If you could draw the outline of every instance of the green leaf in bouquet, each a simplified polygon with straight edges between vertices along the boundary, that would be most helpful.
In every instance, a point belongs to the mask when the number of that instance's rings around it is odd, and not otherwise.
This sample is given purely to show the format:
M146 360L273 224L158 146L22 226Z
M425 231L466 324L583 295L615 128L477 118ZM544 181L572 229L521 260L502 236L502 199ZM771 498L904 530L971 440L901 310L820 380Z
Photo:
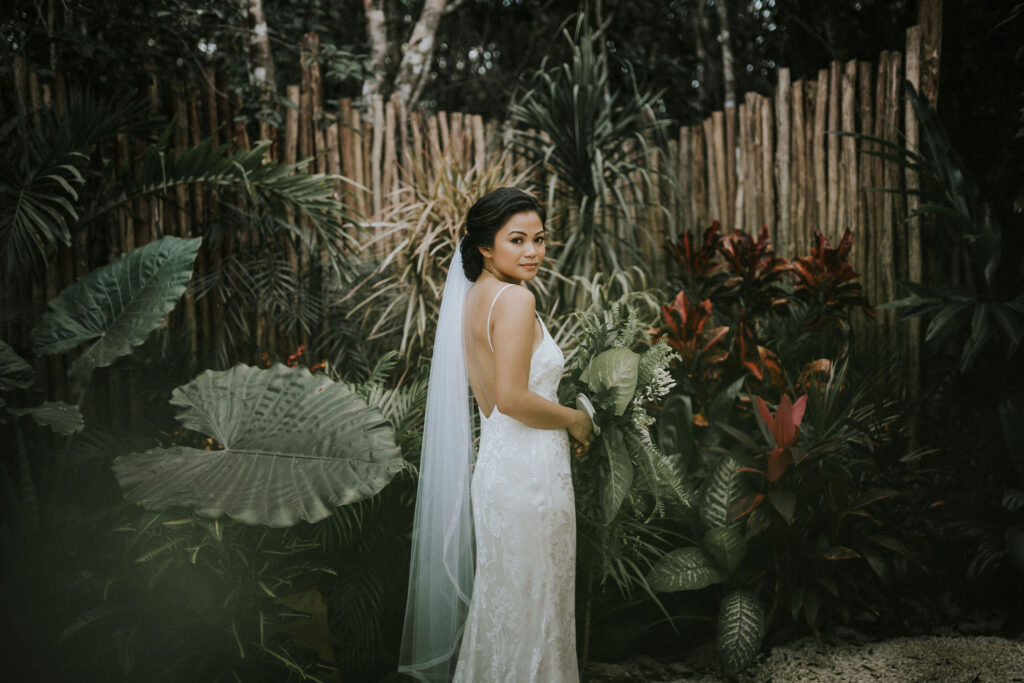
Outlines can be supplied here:
M633 484L634 470L622 433L618 428L611 427L602 433L602 441L610 469L607 478L602 481L600 490L601 498L601 506L606 523L610 523L614 518Z
M596 355L581 374L580 379L594 392L611 391L614 415L622 416L635 394L638 377L640 355L626 348L613 348Z

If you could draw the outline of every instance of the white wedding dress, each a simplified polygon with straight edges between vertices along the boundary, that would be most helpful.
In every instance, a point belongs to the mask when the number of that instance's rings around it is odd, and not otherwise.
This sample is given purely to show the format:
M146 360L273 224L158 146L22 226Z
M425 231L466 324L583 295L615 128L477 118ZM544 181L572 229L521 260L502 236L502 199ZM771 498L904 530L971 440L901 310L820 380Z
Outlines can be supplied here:
M575 578L576 522L569 456L569 438L566 429L535 429L499 412L495 406L490 416L481 415L480 443L470 486L476 545L475 579L454 680L466 683L576 683L579 679L575 638ZM564 364L564 356L542 321L543 341L532 353L528 388L546 399L557 402L557 390Z

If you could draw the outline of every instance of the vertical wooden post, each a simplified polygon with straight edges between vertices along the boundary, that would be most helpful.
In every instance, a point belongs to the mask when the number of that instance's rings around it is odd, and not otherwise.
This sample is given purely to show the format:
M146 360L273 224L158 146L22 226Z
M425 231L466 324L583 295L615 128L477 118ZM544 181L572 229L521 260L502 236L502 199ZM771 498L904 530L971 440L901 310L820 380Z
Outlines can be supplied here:
M791 233L791 221L790 170L792 165L791 150L791 115L792 107L791 74L789 68L781 68L778 73L778 82L775 96L776 150L774 172L778 211L777 222L777 230L778 240L786 255L791 258L796 256Z
M474 154L475 158L474 163L478 173L483 174L486 169L486 141L484 133L484 124L481 116L475 115L471 117L474 143Z
M374 223L379 222L382 206L382 166L383 138L385 131L383 101L379 98L373 98L372 103L373 112L372 133L371 169L372 210ZM374 229L375 237L380 235L381 230L378 224ZM377 244L377 251L381 250L381 245Z
M720 186L720 192L724 193L724 206L728 207L727 215L722 216L723 224L731 229L740 227L738 223L732 219L732 214L736 213L738 199L740 171L737 166L736 150L742 143L737 141L737 107L732 105L724 107L724 122L725 148L726 152L722 169L724 176L720 175L720 181L724 179Z
M840 192L839 174L840 148L838 136L834 134L826 135L825 142L827 149L827 216L823 232L830 241L835 242L838 231L839 217L842 211ZM841 70L839 61L830 62L829 74L827 126L829 131L838 131L840 126L841 103L840 98Z
M841 211L837 229L836 238L841 237L846 228L850 228L852 232L856 232L858 220L856 194L858 160L855 137L845 136L841 140ZM848 133L856 133L856 112L855 107L857 68L857 60L850 60L845 64L842 76L841 101L841 129Z
M36 129L40 129L42 125L41 118L41 112L43 107L42 96L39 78L35 71L29 71L28 76L29 96L32 109L31 111L32 119Z
M719 175L716 165L717 156L715 150L715 134L713 122L713 117L704 120L702 125L704 136L706 153L707 193L708 199L707 206L708 214L711 219L720 221L724 232L727 224L722 214L721 200L719 188ZM722 174L724 180L724 170Z
M761 158L761 170L759 174L759 184L762 197L762 221L770 227L773 234L778 235L778 228L775 210L775 203L773 161L774 155L773 133L774 129L772 101L764 97L759 97L761 114L760 118ZM787 248L784 243L781 248Z
M386 104L384 112L384 144L382 186L382 195L389 204L395 201L394 191L397 186L397 164L398 166L396 147L396 117L397 109L400 99L395 93Z
M339 114L340 118L338 135L339 139L341 170L342 175L354 182L357 178L356 167L354 161L355 154L353 141L354 129L352 122L353 111L351 99L345 98L339 101ZM356 210L353 191L350 187L342 188L344 201L354 210Z
M337 120L333 120L326 128L326 152L327 172L332 175L342 175L341 160L339 150L339 125ZM337 179L333 181L334 189L334 197L337 201L341 199L341 181Z
M876 238L873 220L874 214L873 208L876 193L871 191L873 179L873 156L862 155L859 159L858 176L858 232L851 255L855 270L859 274L864 294L872 304L876 303L871 296L871 288L873 284L873 274L870 270L872 260L870 256L874 248L873 244ZM872 84L872 64L862 60L858 65L858 78L860 97L860 133L869 136L874 134L874 115L875 107ZM864 323L859 337L865 341L873 341L876 326L859 314L854 317ZM874 147L870 142L860 141L860 148L866 151Z
M732 208L731 197L729 193L728 174L729 164L733 163L732 158L735 154L735 148L730 146L727 153L724 127L725 123L723 112L719 111L712 114L712 136L711 141L713 145L714 165L716 177L716 190L717 209L724 224L730 229L735 226L731 213Z
M735 195L731 197L733 204L729 205L732 213L730 223L733 230L749 231L752 223L756 220L747 210L752 204L751 200L753 192L750 161L751 154L749 147L750 132L749 127L749 111L750 105L748 96L747 101L739 104L737 112L738 125L737 146L735 151L729 150L728 157L738 156L735 165Z
M412 137L412 141L409 160L408 161L412 178L418 178L425 177L427 171L426 160L429 154L425 146L423 127L425 122L420 111L412 111L409 116L409 126Z
M411 166L409 154L408 130L409 126L409 114L401 98L395 98L396 106L396 120L399 136L398 159L400 167L406 171L405 178L410 178L408 172L411 171Z
M19 120L19 124L22 130L27 129L28 117L28 87L27 64L26 59L21 55L16 55L13 60L12 70L16 97L16 103Z
M676 227L676 237L686 230L699 229L695 208L695 191L691 169L692 160L691 147L691 135L689 127L680 127L677 146L677 158L676 175L678 184L679 208L679 217Z
M928 100L934 108L938 108L939 82L939 68L942 49L942 26L943 4L942 0L922 0L919 4L918 19L921 31L920 66L920 81L918 89L919 94ZM923 277L928 282L946 280L950 261L946 259L946 255L931 247L938 242L929 241L921 247L927 254ZM935 230L935 218L930 216L920 218L920 228L924 234L929 234ZM960 265L954 252L952 261L955 268Z
M814 136L812 144L814 159L815 223L807 233L808 237L814 234L815 229L820 230L826 235L830 234L828 219L828 200L826 166L827 162L827 143L825 138L826 122L828 112L829 70L823 69L818 71L814 117Z
M432 183L436 178L438 169L441 163L443 153L441 131L441 126L439 122L442 113L431 115L428 119L428 133L429 145L427 157L430 161L430 176ZM446 123L443 130L447 131Z
M461 112L448 112L450 134L449 139L451 157L459 167L465 168L464 160L463 137L463 116Z
M905 169L905 178L907 206L907 256L908 268L906 276L909 281L919 283L923 281L921 234L921 218L913 215L919 205L918 195L914 194L920 187L919 174L912 169ZM907 321L907 358L906 379L912 406L916 405L919 394L921 374L921 319L916 317ZM920 25L908 28L906 39L906 80L919 91L922 77L922 33ZM915 109L908 104L905 109L905 137L907 148L919 148L919 127ZM910 420L911 443L917 443L917 419Z
M893 231L893 194L885 192L881 200L881 213L878 229L880 234L878 260L880 271L880 283L879 301L884 302L894 299L896 269L893 257L894 246ZM879 102L879 127L882 138L891 141L895 141L895 106L891 99L893 94L892 73L891 67L897 58L893 53L886 53L885 58L879 65L880 72L884 74L884 79L881 83L883 97ZM881 186L888 189L892 189L895 170L890 162L882 161ZM884 312L883 339L891 339L894 317L891 311Z
M691 179L693 190L692 204L694 208L693 213L694 225L686 227L693 227L698 235L706 228L710 226L712 220L709 208L709 194L706 181L708 177L705 170L707 166L706 155L706 146L704 134L704 127L700 125L695 125L689 128L690 134L691 165L689 175Z
M794 257L803 255L804 244L803 240L807 219L806 213L809 167L807 160L806 130L804 113L806 98L803 80L797 80L792 87L792 122L791 126L792 160L790 191L791 202L790 227L791 253Z
M311 32L306 35L306 44L309 51L309 76L311 109L310 124L313 153L316 157L315 168L317 173L327 173L327 166L325 133L322 125L323 121L323 102L321 69L318 61L319 47L319 37L317 33Z
M885 232L884 203L886 197L885 193L873 192L868 196L872 203L872 248L870 262L872 289L872 302L882 303L886 300L882 264L882 237ZM883 139L885 122L884 107L886 99L889 51L882 51L876 69L874 107L874 126L873 137ZM878 189L883 187L884 179L883 175L884 161L876 156L870 160L871 176L871 188ZM877 331L879 339L884 339L887 332L885 322L887 313L879 313Z
M351 109L351 127L354 133L352 141L352 161L354 172L352 178L360 187L353 190L358 213L365 222L369 215L368 203L366 199L366 190L359 188L364 188L368 185L365 170L364 151L365 147L364 130L360 111L356 108Z

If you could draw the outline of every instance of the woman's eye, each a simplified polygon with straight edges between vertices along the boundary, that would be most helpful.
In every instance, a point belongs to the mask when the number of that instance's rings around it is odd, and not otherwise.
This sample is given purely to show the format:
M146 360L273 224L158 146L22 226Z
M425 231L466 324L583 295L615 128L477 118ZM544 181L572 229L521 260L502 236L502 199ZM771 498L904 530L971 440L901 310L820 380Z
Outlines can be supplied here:
M540 243L544 243L546 238L544 236L540 236L535 239L535 242Z
M513 238L512 241L513 244L518 245L522 243L522 238Z

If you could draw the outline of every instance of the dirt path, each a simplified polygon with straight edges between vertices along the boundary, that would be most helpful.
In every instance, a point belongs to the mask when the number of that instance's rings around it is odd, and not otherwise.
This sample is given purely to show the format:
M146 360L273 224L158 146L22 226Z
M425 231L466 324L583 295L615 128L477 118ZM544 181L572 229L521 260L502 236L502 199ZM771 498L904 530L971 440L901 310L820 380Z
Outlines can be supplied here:
M967 683L1024 683L1024 642L995 637L973 636L940 637L926 636L894 639L888 641L830 645L811 638L805 638L774 648L767 656L763 656L737 679L741 683L811 683L824 682L859 683L863 681ZM649 657L640 657L618 664L592 663L583 679L588 683L722 683L727 680L718 672L712 645L695 648L685 660L677 662L659 662Z

